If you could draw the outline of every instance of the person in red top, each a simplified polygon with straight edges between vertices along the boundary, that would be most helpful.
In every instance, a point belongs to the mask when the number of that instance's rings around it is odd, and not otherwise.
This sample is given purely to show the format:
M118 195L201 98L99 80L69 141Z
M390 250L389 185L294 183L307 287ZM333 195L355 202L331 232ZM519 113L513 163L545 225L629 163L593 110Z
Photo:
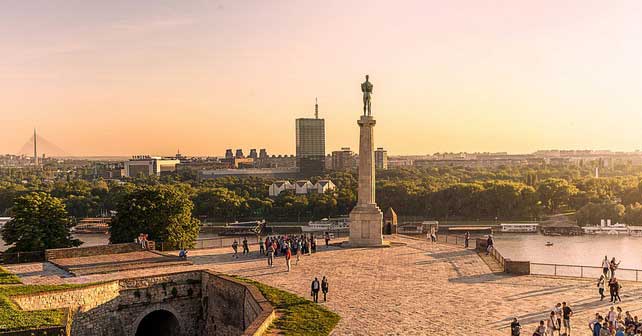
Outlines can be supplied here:
M287 267L287 271L290 272L291 266L291 260L292 254L290 249L289 246L286 248L285 257Z

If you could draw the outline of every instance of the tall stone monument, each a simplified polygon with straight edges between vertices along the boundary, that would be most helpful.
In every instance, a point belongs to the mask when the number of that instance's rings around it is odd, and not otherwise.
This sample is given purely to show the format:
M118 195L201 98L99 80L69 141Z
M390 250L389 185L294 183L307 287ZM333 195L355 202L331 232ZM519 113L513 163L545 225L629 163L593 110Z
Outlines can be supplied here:
M369 81L369 76L366 74L366 81L360 85L363 93L363 114L357 122L360 129L359 162L358 200L356 205L350 213L350 236L349 245L353 247L377 247L386 245L383 240L382 231L382 226L383 214L377 205L375 199L375 173L374 150L374 127L376 122L371 113L371 97L373 86Z

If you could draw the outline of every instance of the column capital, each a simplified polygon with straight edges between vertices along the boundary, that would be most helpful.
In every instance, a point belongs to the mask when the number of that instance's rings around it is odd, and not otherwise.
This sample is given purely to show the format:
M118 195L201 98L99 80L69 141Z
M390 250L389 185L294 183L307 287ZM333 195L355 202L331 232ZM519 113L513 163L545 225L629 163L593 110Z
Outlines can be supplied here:
M362 115L360 119L357 122L359 126L373 126L376 124L376 120L371 116L364 116Z

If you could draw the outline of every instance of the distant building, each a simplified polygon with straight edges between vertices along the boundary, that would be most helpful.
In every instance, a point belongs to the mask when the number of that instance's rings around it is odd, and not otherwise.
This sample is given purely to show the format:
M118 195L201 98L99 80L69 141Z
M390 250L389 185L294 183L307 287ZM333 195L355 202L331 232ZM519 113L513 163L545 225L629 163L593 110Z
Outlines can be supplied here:
M380 147L376 149L374 154L375 158L375 168L378 169L387 169L388 167L388 158L387 151L385 150L381 147Z
M197 171L197 176L198 180L205 180L214 179L222 177L234 176L241 177L250 176L282 179L295 178L299 175L299 169L294 167L288 168L274 168L260 169L256 168L240 169L206 169Z
M302 175L307 176L317 175L323 172L325 165L325 120L318 118L318 104L315 104L315 118L298 118L295 123L296 139L296 151L297 165L300 169Z
M267 152L266 149L260 149L259 154L259 158L262 159L267 159L269 157Z
M243 153L242 149L237 149L235 153L235 158L245 158L244 154Z
M314 186L317 192L321 194L336 189L336 185L330 180L319 180Z
M301 195L311 193L324 193L328 191L335 190L337 186L330 180L319 180L317 183L313 184L308 180L299 180L293 183L285 180L280 180L274 182L269 188L269 195L272 197L277 197L281 193L285 191L292 190L298 195Z
M153 176L151 175L160 176L164 173L176 171L176 165L180 163L180 161L175 159L166 159L159 157L154 157L144 155L146 156L134 156L131 160L124 162L125 177Z
M332 152L332 170L347 170L351 169L356 168L357 164L356 157L355 153L348 147L344 147L340 149L342 150Z
M233 149L227 149L225 154L225 158L228 159L230 159L234 157L232 150Z
M295 192L297 195L306 194L312 189L314 189L314 185L308 180L299 180L294 183L295 187Z
M293 190L296 188L293 184L286 180L282 180L278 181L275 181L269 188L269 196L272 197L277 197L281 193L288 190Z
M256 149L250 149L250 153L249 153L248 157L254 159L258 159L258 155Z

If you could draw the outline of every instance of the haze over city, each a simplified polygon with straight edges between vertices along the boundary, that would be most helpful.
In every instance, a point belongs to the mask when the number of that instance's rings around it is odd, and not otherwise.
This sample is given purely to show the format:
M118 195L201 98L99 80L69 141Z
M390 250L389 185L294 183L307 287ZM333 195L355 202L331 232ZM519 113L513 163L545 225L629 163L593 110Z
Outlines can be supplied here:
M37 127L41 135L71 155L174 154L178 148L187 155L222 155L226 148L267 148L272 153L294 154L294 118L313 116L315 96L319 98L320 116L326 119L326 151L345 146L357 147L356 121L361 111L359 84L368 72L374 85L374 112L378 120L376 146L385 146L391 154L419 154L448 151L503 151L523 153L545 148L610 149L632 151L640 148L639 127L642 123L642 58L640 14L642 3L635 1L600 2L596 1L449 1L371 1L365 2L325 1L228 1L206 2L131 1L99 2L75 1L34 1L5 3L0 15L0 122L4 126L0 153L16 153Z

